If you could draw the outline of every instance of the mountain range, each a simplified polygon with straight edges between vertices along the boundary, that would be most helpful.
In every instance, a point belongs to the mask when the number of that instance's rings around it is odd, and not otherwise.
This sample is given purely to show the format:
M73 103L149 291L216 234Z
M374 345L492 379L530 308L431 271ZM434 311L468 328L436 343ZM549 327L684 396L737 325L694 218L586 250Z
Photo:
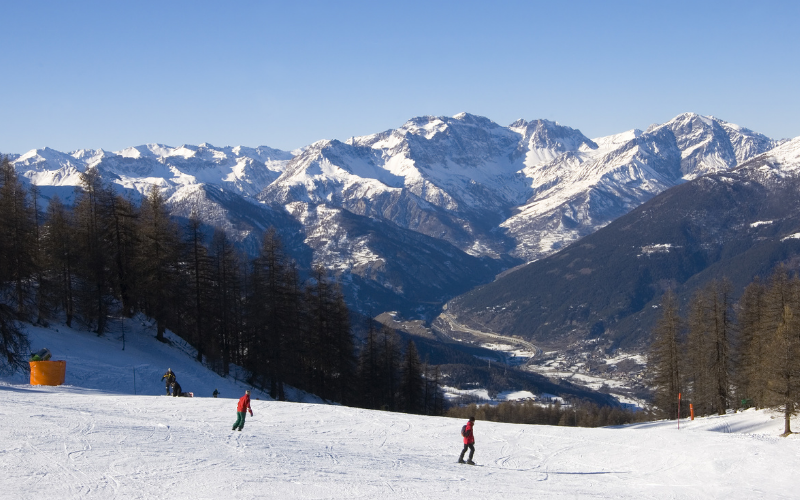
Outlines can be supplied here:
M536 261L452 300L448 305L448 312L470 326L509 335L517 335L549 348L563 348L591 344L613 351L618 347L640 352L649 341L651 329L660 313L659 299L667 289L675 290L685 316L694 293L710 281L727 279L732 285L733 300L755 278L767 279L776 265L782 264L790 271L800 271L800 137L743 162L736 169L708 174L667 190L601 229L559 252Z
M341 278L350 305L364 313L395 310L408 317L432 319L445 302L495 278L497 274L520 265L541 260L604 227L660 193L704 175L726 172L784 143L716 118L686 113L663 124L590 140L578 130L547 120L517 121L505 127L483 117L462 113L452 117L417 117L394 129L345 141L323 140L291 152L261 146L256 148L150 144L117 151L85 150L63 153L47 148L9 157L23 178L40 186L41 195L71 201L82 171L95 167L106 181L133 198L141 196L154 184L162 188L176 217L185 217L195 209L209 227L221 226L248 252L256 252L262 231L274 226L302 268L321 263Z

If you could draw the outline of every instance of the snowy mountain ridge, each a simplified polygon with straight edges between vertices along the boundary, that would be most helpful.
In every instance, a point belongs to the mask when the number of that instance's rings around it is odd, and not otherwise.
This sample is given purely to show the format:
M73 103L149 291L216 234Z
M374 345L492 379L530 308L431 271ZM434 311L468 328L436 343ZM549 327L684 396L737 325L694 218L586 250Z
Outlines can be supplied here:
M34 150L12 160L19 173L40 188L45 198L57 194L69 201L83 171L94 167L119 189L140 197L154 184L162 187L176 215L186 216L195 209L208 224L222 226L252 251L262 230L272 224L300 238L298 243L312 254L313 261L398 295L398 300L407 302L410 283L400 286L400 272L415 272L410 268L391 270L397 248L414 255L408 264L432 267L431 257L418 249L438 245L437 254L459 255L458 269L471 258L485 259L487 275L519 263L539 259L600 228L664 190L704 174L730 169L781 144L760 134L715 118L686 113L644 132L636 130L590 140L578 130L547 120L518 120L506 127L480 116L463 113L450 117L414 117L398 128L342 141L322 140L290 153L263 146L256 148L150 144L117 151L81 150L66 154L47 148ZM431 281L425 285L442 291L420 300L424 303L441 303L459 291ZM423 237L432 241L409 248L406 242Z
M27 152L13 161L18 172L38 186L77 186L80 182L79 174L89 168L97 168L115 184L144 194L146 190L140 184L156 184L163 188L168 196L186 185L207 183L231 188L247 196L253 196L262 190L279 175L288 161L294 156L290 153L266 147L248 148L242 146L218 148L206 143L197 146L184 145L175 148L159 144L148 144L113 152L102 150L79 150L69 153L62 153L49 148L38 149Z

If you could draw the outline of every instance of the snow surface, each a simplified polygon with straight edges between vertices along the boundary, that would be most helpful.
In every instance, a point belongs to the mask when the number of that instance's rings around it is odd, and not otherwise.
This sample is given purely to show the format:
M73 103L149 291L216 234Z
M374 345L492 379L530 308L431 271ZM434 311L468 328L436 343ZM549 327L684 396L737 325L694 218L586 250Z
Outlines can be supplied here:
M454 498L795 498L800 481L793 472L800 467L800 440L780 437L783 421L764 411L751 411L681 422L658 422L615 428L589 429L476 422L476 467L457 464L462 420L356 409L330 405L253 400L254 417L248 417L243 432L232 432L236 401L245 386L207 371L192 359L192 350L173 339L174 345L157 343L148 329L131 321L123 352L120 332L99 338L91 333L30 328L32 348L48 347L57 359L67 359L67 385L56 387L29 386L22 375L0 379L0 499L70 498L75 499L168 499ZM194 390L196 398L157 397L164 388L158 379L169 364L186 390ZM133 395L132 368L137 367L137 395ZM206 396L216 387L224 396L216 400Z

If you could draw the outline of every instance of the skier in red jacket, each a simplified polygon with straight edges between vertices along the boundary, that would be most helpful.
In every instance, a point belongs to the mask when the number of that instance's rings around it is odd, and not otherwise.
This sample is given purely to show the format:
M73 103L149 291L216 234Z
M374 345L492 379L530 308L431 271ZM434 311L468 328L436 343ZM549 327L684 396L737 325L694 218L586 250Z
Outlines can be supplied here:
M237 430L238 426L238 431L242 431L245 421L246 416L246 412L249 411L251 418L253 414L250 404L250 390L246 390L245 395L240 398L238 402L237 411L237 419L233 426L232 430Z
M463 427L462 432L464 447L459 458L458 463L466 463L471 465L475 465L472 459L474 455L474 441L473 428L475 420L475 417L470 417L466 425ZM464 456L468 448L471 451L466 462L464 460Z

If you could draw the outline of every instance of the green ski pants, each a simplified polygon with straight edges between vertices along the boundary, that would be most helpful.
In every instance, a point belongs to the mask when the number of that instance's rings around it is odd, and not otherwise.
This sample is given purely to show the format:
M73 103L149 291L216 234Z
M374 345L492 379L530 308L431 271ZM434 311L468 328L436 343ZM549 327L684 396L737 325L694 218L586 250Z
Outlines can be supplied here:
M245 423L246 415L246 411L241 411L243 412L237 412L237 419L233 426L233 429L236 429L237 427L241 430L243 427Z

